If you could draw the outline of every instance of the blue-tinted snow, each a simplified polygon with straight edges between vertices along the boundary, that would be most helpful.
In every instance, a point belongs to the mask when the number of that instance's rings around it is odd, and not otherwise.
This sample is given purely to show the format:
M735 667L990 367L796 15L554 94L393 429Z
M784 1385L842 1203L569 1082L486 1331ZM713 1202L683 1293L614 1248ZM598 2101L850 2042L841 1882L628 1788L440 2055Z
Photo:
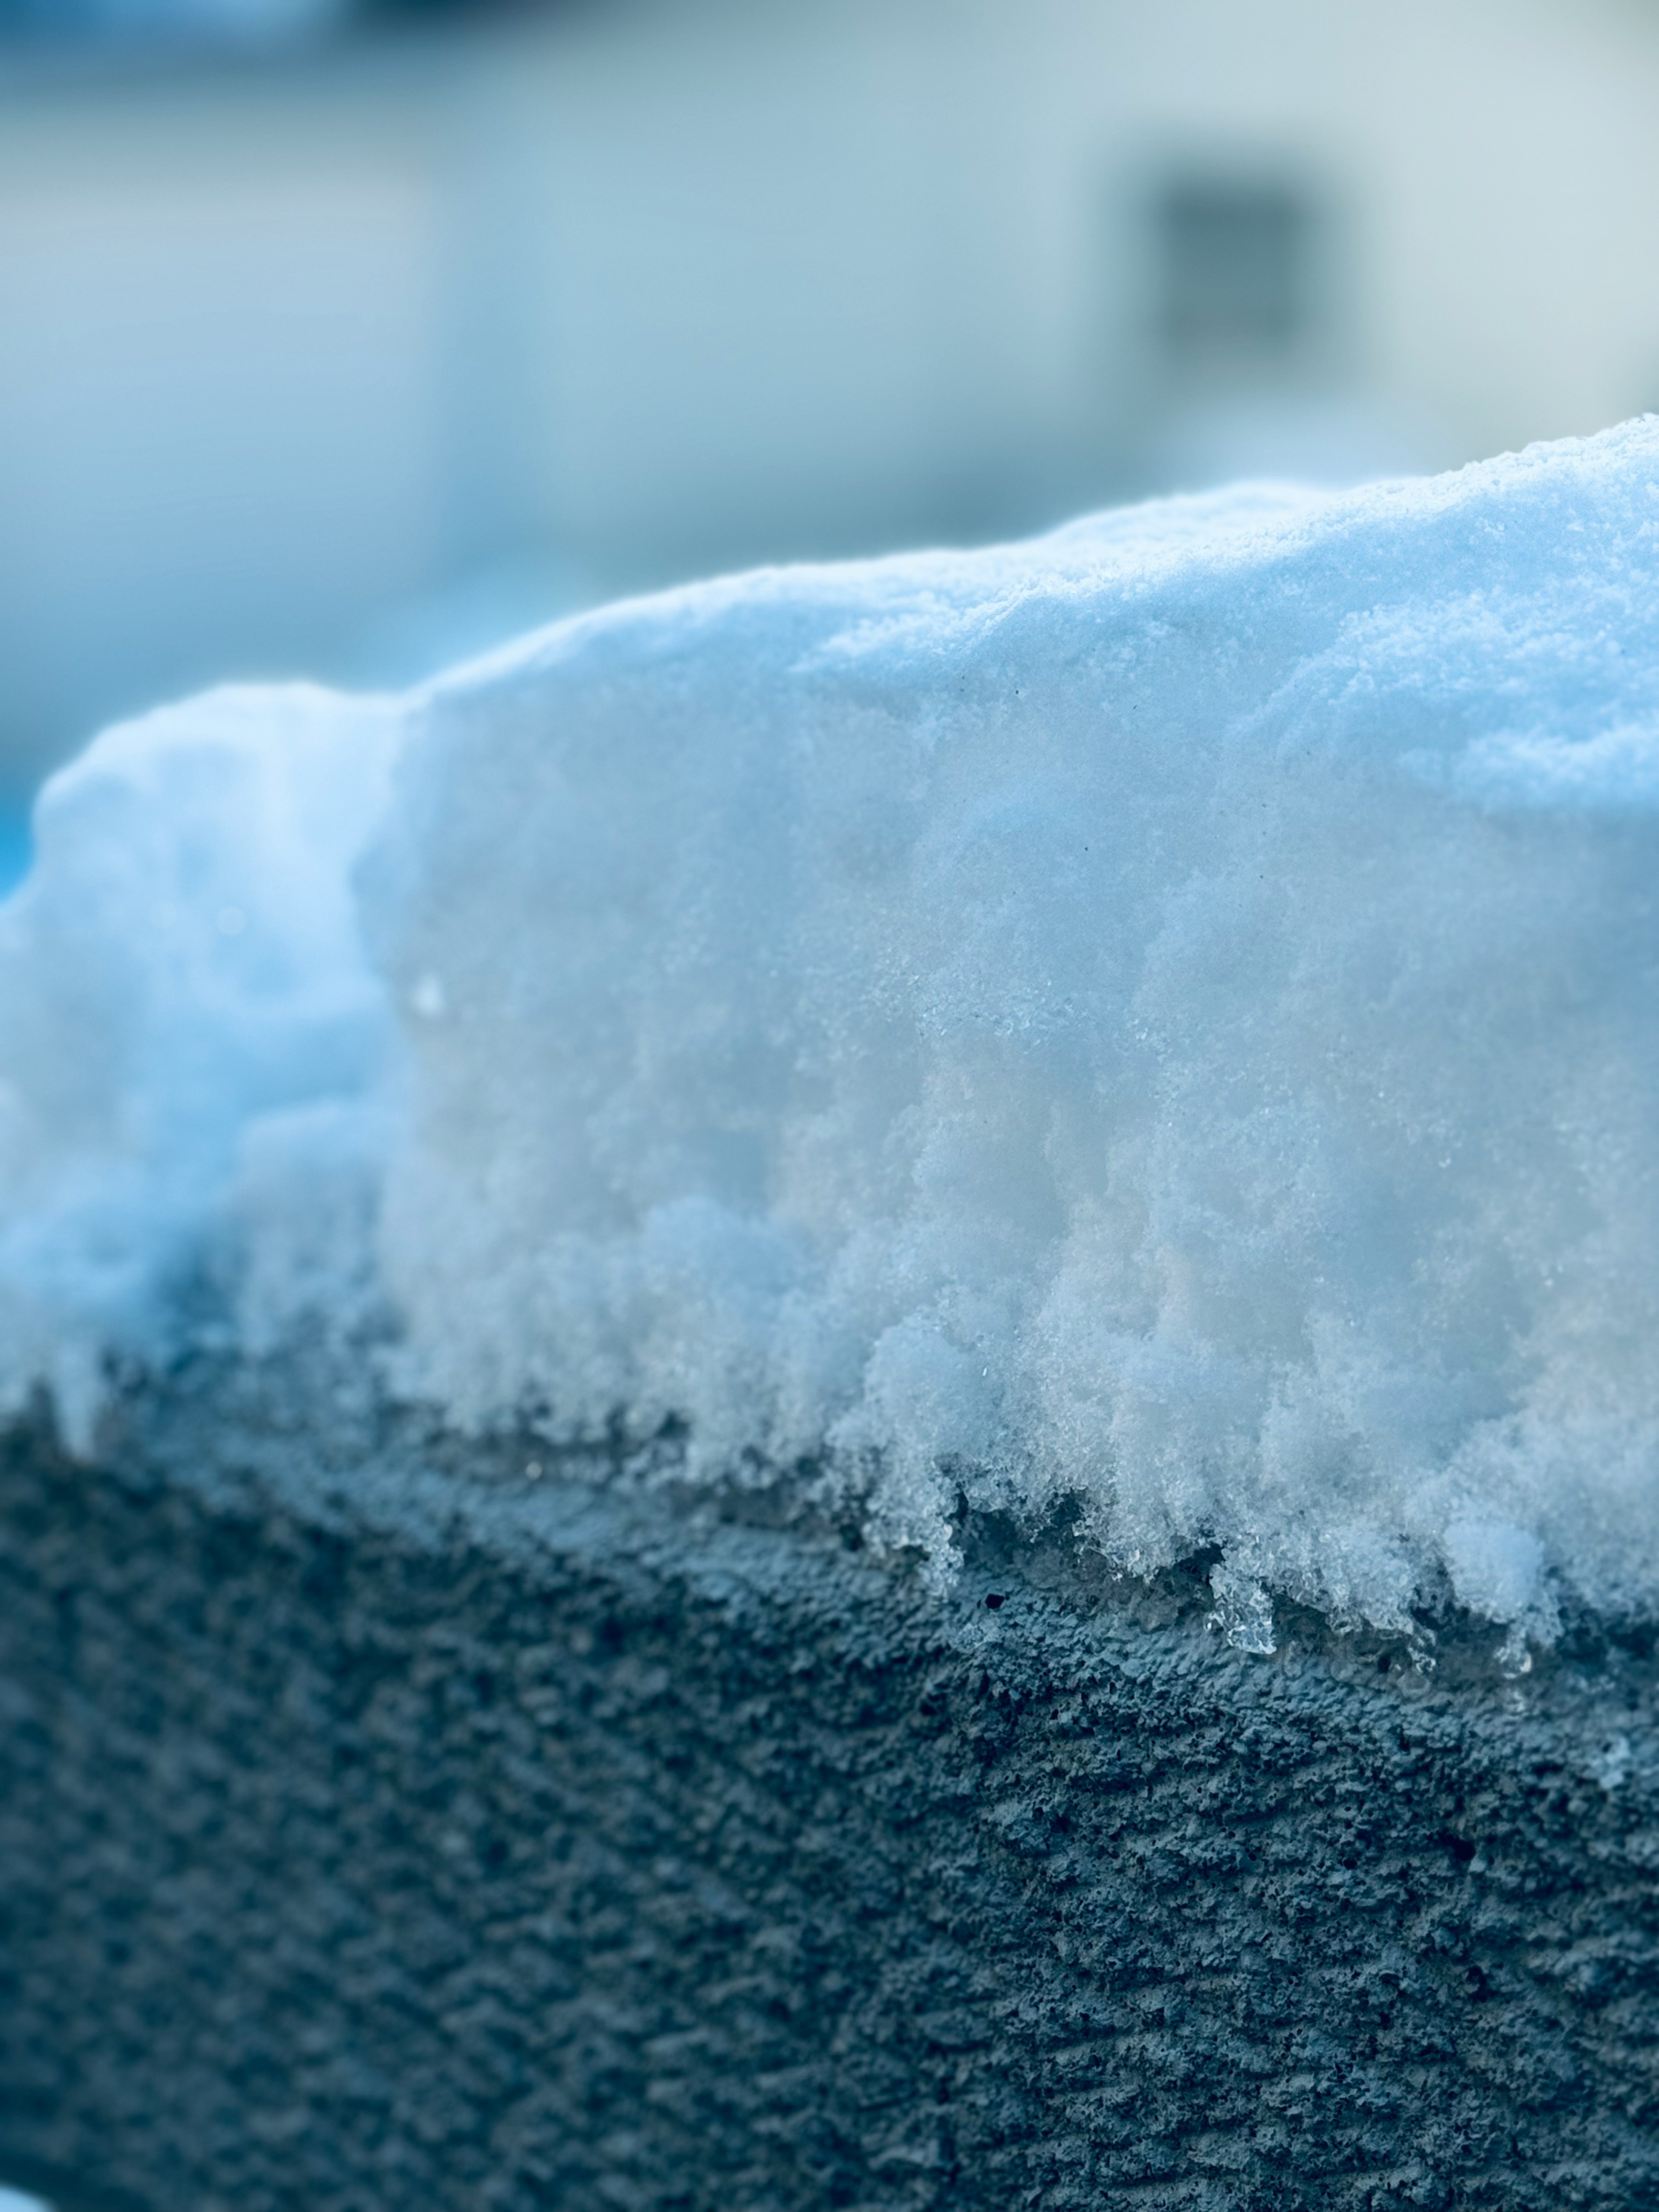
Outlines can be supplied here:
M1335 495L1259 489L1109 514L1020 548L747 576L579 617L398 702L336 702L319 693L225 694L107 735L46 792L32 878L0 917L1 1255L10 1389L49 1373L76 1432L88 1432L104 1347L155 1348L179 1326L171 1289L203 1256L234 1275L247 1340L388 1298L404 1328L393 1379L472 1425L532 1409L555 1433L687 1419L696 1468L819 1459L866 1494L877 1533L946 1561L957 1494L1031 1510L1075 1494L1099 1543L1140 1571L1219 1543L1217 1590L1249 1641L1266 1585L1384 1626L1447 1583L1480 1614L1547 1638L1562 1588L1616 1607L1659 1597L1659 428L1651 422L1432 479Z

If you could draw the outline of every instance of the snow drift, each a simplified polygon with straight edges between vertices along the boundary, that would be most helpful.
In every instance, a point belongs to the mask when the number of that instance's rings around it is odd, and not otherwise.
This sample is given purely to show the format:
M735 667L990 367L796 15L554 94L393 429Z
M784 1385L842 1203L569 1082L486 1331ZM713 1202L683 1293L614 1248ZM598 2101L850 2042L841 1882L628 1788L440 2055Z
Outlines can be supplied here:
M745 576L582 617L395 702L225 692L105 735L42 796L33 873L0 915L0 1358L13 1400L46 1379L84 1438L110 1358L164 1358L195 1334L264 1350L292 1331L394 1321L389 1382L470 1427L526 1420L553 1437L684 1422L693 1475L840 1483L863 1497L877 1534L945 1563L960 1497L1035 1514L1073 1497L1093 1540L1138 1571L1218 1545L1217 1597L1239 1642L1266 1644L1273 1589L1388 1628L1445 1589L1524 1642L1552 1633L1559 1594L1645 1611L1659 1589L1659 422L1436 478L1330 496L1261 489L1111 514L1018 548Z

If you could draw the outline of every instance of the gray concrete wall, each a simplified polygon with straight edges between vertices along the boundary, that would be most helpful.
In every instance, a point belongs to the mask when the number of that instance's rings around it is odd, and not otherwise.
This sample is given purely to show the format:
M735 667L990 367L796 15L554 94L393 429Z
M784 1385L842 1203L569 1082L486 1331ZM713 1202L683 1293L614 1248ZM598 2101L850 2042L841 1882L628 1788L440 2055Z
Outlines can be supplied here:
M1586 1625L1517 1691L1455 1629L1427 1680L1396 1650L1288 1619L1275 1656L1235 1654L1207 1627L1199 1574L1139 1596L1090 1573L1064 1544L969 1528L968 1571L949 1596L755 1500L701 1507L590 1458L526 1481L523 1455L381 1428L369 1407L327 1438L290 1431L222 1380L134 1401L97 1467L69 1464L37 1425L6 1438L0 1498L0 2174L73 2184L78 2202L171 2212L381 2212L386 2207L586 2208L1224 2208L1646 2207L1659 2202L1659 1796L1651 1643Z

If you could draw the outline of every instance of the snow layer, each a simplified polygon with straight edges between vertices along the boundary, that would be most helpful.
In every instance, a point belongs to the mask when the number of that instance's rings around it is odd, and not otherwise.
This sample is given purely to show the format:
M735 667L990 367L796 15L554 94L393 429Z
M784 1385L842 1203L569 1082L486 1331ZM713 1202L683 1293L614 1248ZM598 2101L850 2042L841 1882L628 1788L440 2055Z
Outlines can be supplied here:
M687 1424L692 1473L840 1482L864 1495L877 1534L947 1562L959 1497L1035 1513L1073 1496L1095 1540L1143 1572L1214 1544L1218 1610L1241 1644L1267 1644L1273 1589L1389 1628L1445 1589L1522 1641L1550 1635L1561 1589L1621 1611L1659 1598L1659 422L1432 479L1325 496L1261 488L1109 514L1019 548L746 576L580 617L397 702L336 701L316 692L225 693L106 735L42 799L33 875L0 916L0 1316L11 1394L46 1374L83 1435L108 1352L150 1355L216 1311L202 1283L233 1284L238 1329L256 1350L304 1322L349 1328L379 1300L398 1317L395 1384L470 1426L528 1418L552 1436Z

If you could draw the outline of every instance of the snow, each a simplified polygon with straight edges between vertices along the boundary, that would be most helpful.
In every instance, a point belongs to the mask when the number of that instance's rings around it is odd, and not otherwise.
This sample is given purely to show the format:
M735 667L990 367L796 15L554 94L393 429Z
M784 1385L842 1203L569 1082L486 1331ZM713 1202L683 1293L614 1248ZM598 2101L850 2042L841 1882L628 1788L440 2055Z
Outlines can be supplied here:
M201 1279L231 1266L243 1191L271 1190L285 1133L313 1130L301 1186L325 1200L302 1221L272 1200L245 1273L257 1288L288 1244L325 1242L337 1231L326 1168L337 1124L371 1121L391 1029L381 990L363 958L349 878L352 860L386 810L401 717L392 707L298 689L222 692L109 732L46 788L36 808L33 871L0 916L0 1374L14 1402L39 1378L51 1385L70 1436L89 1439L107 1353L163 1357L203 1301ZM323 1297L337 1305L345 1279L337 1267Z
M1434 478L1334 495L1258 487L1108 514L1017 548L753 574L581 616L396 700L226 692L106 734L42 796L33 873L0 915L0 1341L12 1401L46 1377L70 1437L89 1446L109 1358L160 1358L193 1333L264 1352L299 1328L354 1332L395 1316L387 1382L469 1429L526 1421L550 1438L685 1423L692 1478L809 1482L861 1498L875 1538L948 1569L959 1498L1034 1516L1075 1498L1090 1539L1139 1573L1215 1545L1217 1619L1246 1649L1271 1647L1273 1591L1407 1633L1413 1605L1447 1595L1508 1630L1510 1658L1553 1634L1563 1594L1620 1612L1659 1601L1659 422Z

